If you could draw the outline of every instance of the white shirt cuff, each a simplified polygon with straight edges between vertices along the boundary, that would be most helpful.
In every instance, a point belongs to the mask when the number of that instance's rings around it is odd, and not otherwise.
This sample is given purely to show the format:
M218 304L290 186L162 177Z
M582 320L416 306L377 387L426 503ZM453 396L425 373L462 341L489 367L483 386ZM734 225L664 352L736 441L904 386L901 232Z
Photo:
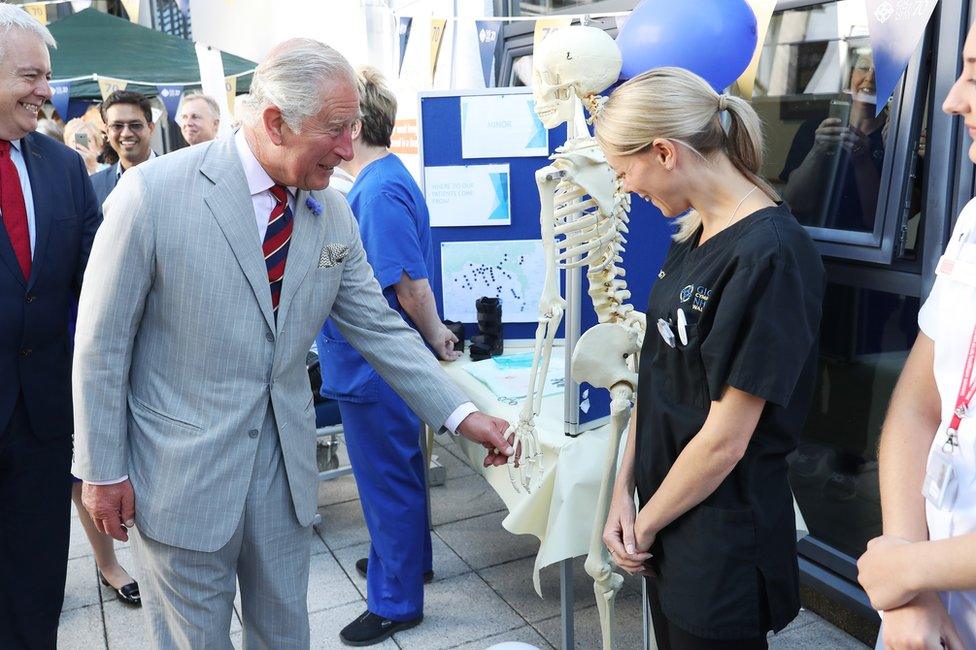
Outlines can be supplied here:
M112 480L94 481L83 481L86 483L93 485L111 485L120 483L129 479L128 475L124 475L117 479Z
M458 435L457 428L469 414L479 411L472 402L466 402L456 408L444 423L444 427L454 435Z

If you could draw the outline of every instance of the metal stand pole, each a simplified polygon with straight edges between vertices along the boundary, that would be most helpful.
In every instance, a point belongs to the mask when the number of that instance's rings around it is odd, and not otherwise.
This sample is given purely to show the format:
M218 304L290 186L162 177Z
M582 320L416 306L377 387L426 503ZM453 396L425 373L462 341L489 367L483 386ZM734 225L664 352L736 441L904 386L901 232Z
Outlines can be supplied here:
M564 389L564 434L571 437L579 436L579 385L573 380L571 371L573 354L575 347L580 335L582 270L578 268L565 270L566 290L566 309L564 323L565 382ZM576 123L574 110L574 118L567 121L567 141L576 137ZM579 105L575 110L581 110L581 104L577 98L574 102ZM571 262L578 261L578 257L566 261Z
M562 619L562 649L567 650L573 650L575 646L574 631L574 601L572 557L560 561L560 595Z
M643 650L652 650L651 642L652 638L651 622L649 612L649 606L646 580L642 580L642 611L643 633Z
M564 323L564 349L565 359L564 392L564 435L572 437L579 435L579 386L572 378L572 361L574 349L580 335L582 273L580 268L565 271L566 287L566 309ZM571 650L575 649L574 629L572 557L560 562L560 585L563 650ZM567 122L567 141L576 137L575 113L574 118Z

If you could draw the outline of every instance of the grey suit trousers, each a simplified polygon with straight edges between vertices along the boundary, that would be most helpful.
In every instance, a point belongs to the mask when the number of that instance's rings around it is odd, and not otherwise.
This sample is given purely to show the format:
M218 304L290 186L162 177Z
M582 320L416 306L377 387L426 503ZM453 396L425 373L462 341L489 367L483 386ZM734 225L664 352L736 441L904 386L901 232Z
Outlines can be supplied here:
M241 444L256 444L257 451L242 515L234 533L226 545L214 552L196 551L170 546L140 533L134 536L134 545L145 575L140 578L140 589L150 628L154 648L232 648L229 634L235 594L235 575L241 590L244 648L309 648L307 597L311 527L303 527L297 521L272 411L269 405L261 432L255 440L245 434Z

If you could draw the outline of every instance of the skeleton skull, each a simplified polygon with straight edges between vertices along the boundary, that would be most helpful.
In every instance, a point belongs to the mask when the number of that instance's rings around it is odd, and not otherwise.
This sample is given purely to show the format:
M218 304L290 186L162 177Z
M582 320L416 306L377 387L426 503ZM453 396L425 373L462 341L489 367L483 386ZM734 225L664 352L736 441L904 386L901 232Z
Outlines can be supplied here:
M621 55L613 39L600 28L585 26L574 26L555 30L543 40L534 56L533 91L536 103L535 111L546 128L553 128L572 119L574 108L573 96L582 99L600 93L617 80L621 69Z

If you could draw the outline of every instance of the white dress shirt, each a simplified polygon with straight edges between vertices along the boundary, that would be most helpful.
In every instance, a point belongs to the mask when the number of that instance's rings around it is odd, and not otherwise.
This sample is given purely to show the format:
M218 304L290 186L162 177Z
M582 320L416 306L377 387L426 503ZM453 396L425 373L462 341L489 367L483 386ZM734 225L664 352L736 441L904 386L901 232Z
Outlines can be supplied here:
M31 255L33 257L36 233L35 222L35 215L32 192L28 172L22 150L22 139L10 141L10 155L15 168L18 174L26 209Z
M121 176L124 172L120 162L116 162L114 165L116 179L116 183L120 180ZM158 156L153 150L150 150L150 153L145 162L146 162Z

